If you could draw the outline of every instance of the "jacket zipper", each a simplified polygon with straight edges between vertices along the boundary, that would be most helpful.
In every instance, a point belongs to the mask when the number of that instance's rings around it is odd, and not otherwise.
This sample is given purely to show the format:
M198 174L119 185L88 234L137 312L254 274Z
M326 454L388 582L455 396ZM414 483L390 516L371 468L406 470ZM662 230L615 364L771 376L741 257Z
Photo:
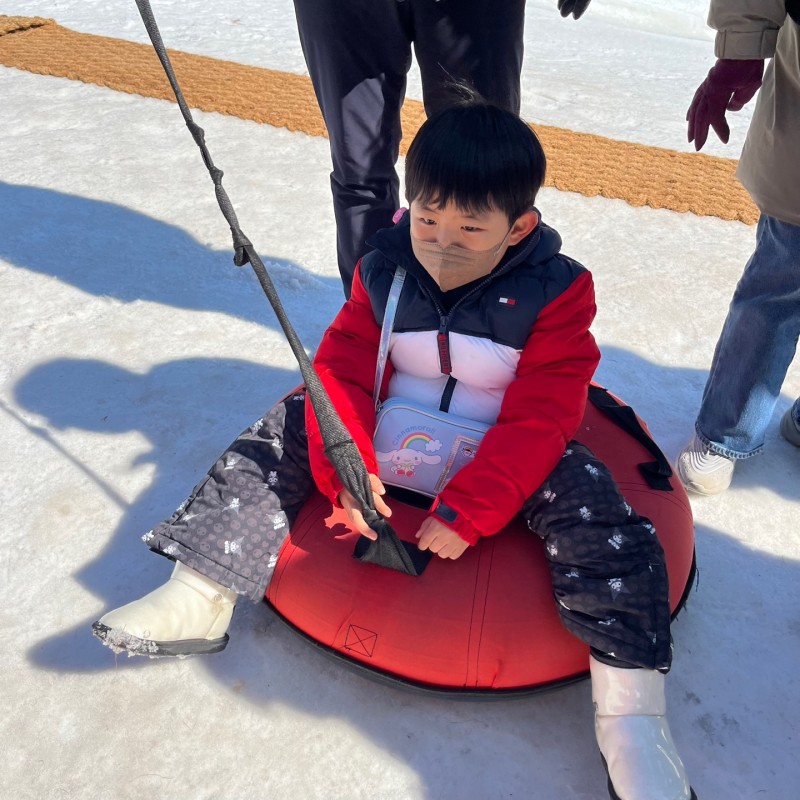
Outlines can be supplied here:
M440 325L437 334L437 343L441 374L450 375L452 370L449 345L449 334L447 327L449 320L448 316L440 315Z
M426 292L434 305L440 317L439 328L437 332L437 347L441 373L450 376L452 371L452 364L450 355L449 336L448 326L454 311L465 301L474 294L480 291L495 279L500 274L504 274L507 269L503 269L498 275L490 275L476 287L457 301L451 308L447 315L435 298L423 284L418 285ZM510 267L511 263L505 266Z
M437 347L441 373L450 376L452 371L452 364L450 354L448 325L453 313L463 302L486 286L501 275L505 274L524 259L530 249L526 247L526 250L508 261L498 273L489 276L476 287L457 301L451 308L449 314L446 314L431 292L421 282L417 283L427 295L436 309L440 319L437 335Z

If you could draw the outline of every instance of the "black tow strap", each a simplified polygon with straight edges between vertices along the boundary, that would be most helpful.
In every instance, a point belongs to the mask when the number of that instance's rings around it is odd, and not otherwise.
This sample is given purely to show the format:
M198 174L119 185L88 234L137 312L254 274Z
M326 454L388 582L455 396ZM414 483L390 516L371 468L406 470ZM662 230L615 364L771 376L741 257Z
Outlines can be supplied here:
M376 510L366 466L353 440L336 411L284 310L273 283L262 261L250 241L242 231L230 200L222 184L223 172L215 166L205 143L203 129L194 122L174 72L148 0L135 0L152 43L169 81L184 119L199 149L213 182L218 203L231 231L234 249L234 263L239 267L249 262L278 319L297 361L320 428L326 454L343 485L361 505L364 519L368 526L377 532L379 538L374 542L360 536L355 553L362 561L394 569L413 576L420 575L430 559L432 553L419 550L416 545L401 541L392 527Z
M650 487L656 490L665 491L673 491L669 478L673 475L672 469L663 453L655 442L644 429L630 406L623 405L604 388L593 383L589 388L589 399L592 404L609 417L620 427L642 445L655 457L656 461L638 464L638 468Z

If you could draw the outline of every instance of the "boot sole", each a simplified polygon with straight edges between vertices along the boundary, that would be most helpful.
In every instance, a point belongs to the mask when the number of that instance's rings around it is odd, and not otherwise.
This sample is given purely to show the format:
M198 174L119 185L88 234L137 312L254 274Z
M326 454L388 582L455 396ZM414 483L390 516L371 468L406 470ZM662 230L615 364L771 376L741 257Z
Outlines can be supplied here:
M685 489L688 491L703 497L709 497L721 494L726 491L728 487L719 490L709 491L704 488L700 485L691 481L686 481L684 484Z
M224 650L229 640L228 633L220 638L212 640L204 639L194 639L162 642L143 639L109 627L97 621L92 626L92 634L104 644L116 652L125 651L129 656L138 655L154 658L163 657L183 657L193 655L213 654Z
M615 790L609 774L607 764L605 758L601 755L601 759L607 775L607 784L610 800L621 800L621 799ZM697 800L697 796L693 789L690 786L690 796L689 800Z
M685 476L682 470L676 465L675 470L679 479L687 491L706 497L714 496L722 493L728 489L732 480L732 478L725 487L717 489L709 490L699 483L692 479Z

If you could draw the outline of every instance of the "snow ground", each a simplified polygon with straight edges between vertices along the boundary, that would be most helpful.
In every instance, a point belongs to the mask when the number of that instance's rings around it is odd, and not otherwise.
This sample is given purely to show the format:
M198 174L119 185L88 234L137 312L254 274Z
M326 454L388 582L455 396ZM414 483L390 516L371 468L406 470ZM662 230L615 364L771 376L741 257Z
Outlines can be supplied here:
M174 105L0 67L3 124L0 133L0 338L0 439L3 443L1 652L0 795L10 798L249 798L425 800L592 800L605 797L604 776L594 743L588 682L528 699L491 703L432 699L373 684L327 660L278 624L265 607L239 606L228 649L218 656L173 662L117 658L91 638L88 627L101 613L161 584L170 566L149 554L137 537L174 508L231 438L300 377L255 278L231 265L229 235L198 154ZM700 800L786 800L796 795L800 636L797 521L799 453L777 435L777 419L800 390L800 370L795 363L786 381L763 456L740 465L733 488L724 496L694 501L700 581L674 628L676 659L668 683L671 726ZM688 436L730 294L754 243L751 226L545 190L539 204L546 220L562 232L565 251L589 265L596 277L599 312L594 330L604 352L598 378L637 408L671 459ZM528 14L524 114L534 121L685 150L684 109L713 59L702 0L596 1L579 22L559 18L553 0L530 0ZM340 304L325 141L222 116L197 113L243 226L264 258L302 339L311 350ZM201 3L189 0L153 4L168 47L302 73L303 66L288 0ZM132 3L16 1L0 13L51 17L76 30L146 41ZM734 157L749 119L745 112L734 127L731 145L709 151Z

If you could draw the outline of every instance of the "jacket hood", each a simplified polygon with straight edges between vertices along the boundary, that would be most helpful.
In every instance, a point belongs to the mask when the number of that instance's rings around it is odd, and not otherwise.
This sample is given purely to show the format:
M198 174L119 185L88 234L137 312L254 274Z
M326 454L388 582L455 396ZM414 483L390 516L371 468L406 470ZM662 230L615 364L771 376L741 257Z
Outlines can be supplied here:
M509 247L501 260L490 274L494 275L503 273L522 263L532 266L536 266L549 260L560 252L562 241L559 233L541 221L541 216L537 226L530 234L517 244ZM414 256L411 245L410 234L410 216L407 211L393 227L379 230L367 240L367 244L379 252L394 264L401 266L414 275L427 274Z

